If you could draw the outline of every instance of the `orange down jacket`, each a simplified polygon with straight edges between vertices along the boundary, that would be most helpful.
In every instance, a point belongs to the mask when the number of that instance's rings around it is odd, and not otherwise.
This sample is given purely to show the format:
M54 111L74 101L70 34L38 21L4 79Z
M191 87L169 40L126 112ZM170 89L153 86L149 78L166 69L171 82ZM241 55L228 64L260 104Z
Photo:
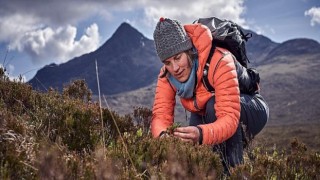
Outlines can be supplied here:
M212 58L209 68L208 75L210 84L215 88L215 104L213 108L215 108L217 120L214 123L198 125L202 130L203 136L203 144L218 144L230 138L235 132L239 123L240 113L240 94L234 61L231 54L227 50L217 47ZM199 66L197 72L197 83L195 91L195 97L187 99L180 98L182 105L189 111L195 113L204 114L203 110L206 106L206 102L212 97L212 93L208 92L202 82L203 70L212 45L212 36L210 30L206 27L200 24L192 24L186 25L184 27L198 53ZM176 89L171 85L166 77L160 77L164 71L164 67L162 67L160 73L157 84L153 108L153 113L151 125L151 130L154 137L158 137L162 131L166 131L167 127L172 126L174 119L174 113Z

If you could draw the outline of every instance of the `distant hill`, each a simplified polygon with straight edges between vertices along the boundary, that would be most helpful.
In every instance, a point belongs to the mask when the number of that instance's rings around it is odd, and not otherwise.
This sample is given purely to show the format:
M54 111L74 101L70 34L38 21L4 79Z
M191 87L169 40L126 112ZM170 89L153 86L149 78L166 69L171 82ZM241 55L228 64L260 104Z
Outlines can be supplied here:
M282 43L273 50L270 53L258 68L260 71L262 79L262 92L268 101L271 108L271 115L273 119L277 119L278 123L309 123L316 122L320 123L320 110L319 112L320 104L320 74L319 70L320 66L320 44L314 40L306 39L294 39Z
M245 35L246 34L251 32L252 36L246 43L246 48L248 57L251 63L250 65L252 66L256 66L260 64L265 60L267 55L277 46L280 44L274 42L268 38L262 35L259 35L252 31L248 30L244 30Z
M273 61L279 61L279 57L286 56L301 56L299 55L307 56L319 53L320 49L320 45L317 41L310 39L302 38L300 39L295 39L286 41L280 44L270 52L263 62L263 64L267 64L272 62Z
M95 51L70 60L66 63L58 65L54 64L46 66L38 71L34 78L32 78L29 82L35 89L42 90L52 87L61 90L64 85L75 79L85 79L93 93L98 94L97 85L95 63L97 59L101 92L104 94L114 94L134 90L148 85L156 79L161 64L156 55L153 41L148 39L130 25L123 22L109 40L104 43L100 48Z

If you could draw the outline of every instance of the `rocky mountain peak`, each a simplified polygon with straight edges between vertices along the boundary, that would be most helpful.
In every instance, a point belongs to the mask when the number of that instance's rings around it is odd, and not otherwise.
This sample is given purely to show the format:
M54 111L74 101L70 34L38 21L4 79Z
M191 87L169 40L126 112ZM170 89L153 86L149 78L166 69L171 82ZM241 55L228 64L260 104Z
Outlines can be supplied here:
M108 41L99 48L99 49L104 50L108 49L111 50L112 48L113 53L120 53L127 52L141 46L142 42L148 39L142 35L140 32L129 24L124 22L119 26L115 32Z
M125 39L132 37L134 37L138 39L144 37L143 34L142 34L136 29L129 24L125 22L123 22L117 29L113 35L112 36L110 40L114 39L118 40Z

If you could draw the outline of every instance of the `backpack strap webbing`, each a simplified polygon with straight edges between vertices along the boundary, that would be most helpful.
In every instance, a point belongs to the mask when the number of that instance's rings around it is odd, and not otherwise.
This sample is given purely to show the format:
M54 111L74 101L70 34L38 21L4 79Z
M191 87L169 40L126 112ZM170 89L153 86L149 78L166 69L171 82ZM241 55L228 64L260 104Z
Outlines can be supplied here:
M210 84L208 78L208 74L209 68L211 61L213 55L216 48L216 47L212 42L212 48L211 46L210 52L205 65L204 67L203 78L202 77L203 83L205 87L209 92L214 93L215 90L214 89Z
M211 84L210 83L208 77L209 67L213 56L217 46L216 44L212 42L212 46L210 50L210 52L205 65L204 68L203 72L203 76L202 80L205 87L208 91L214 94L215 90ZM229 52L227 53L220 51L222 50L217 49L222 55L220 59L219 58L219 62L225 55L229 54ZM217 63L217 67L219 64L220 63ZM218 67L214 68L217 69L217 68Z

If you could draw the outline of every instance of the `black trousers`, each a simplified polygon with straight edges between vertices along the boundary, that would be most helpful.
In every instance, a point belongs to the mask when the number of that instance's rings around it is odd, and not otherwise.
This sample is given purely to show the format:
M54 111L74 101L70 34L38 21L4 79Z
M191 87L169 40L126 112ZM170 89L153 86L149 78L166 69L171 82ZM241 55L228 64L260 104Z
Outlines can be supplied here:
M229 170L229 166L234 167L235 165L243 163L243 142L244 136L249 136L251 139L262 130L269 118L269 109L267 104L261 95L259 94L250 95L246 94L241 94L240 97L241 105L241 109L240 122L236 131L232 137L228 139L224 142L220 144L213 146L213 150L219 153L224 166L225 170ZM215 100L214 96L206 103L206 112L204 116L199 115L195 113L191 113L190 122L190 126L195 126L201 124L206 124L215 122L217 118L216 118L214 106ZM246 126L245 131L242 125L243 123Z

